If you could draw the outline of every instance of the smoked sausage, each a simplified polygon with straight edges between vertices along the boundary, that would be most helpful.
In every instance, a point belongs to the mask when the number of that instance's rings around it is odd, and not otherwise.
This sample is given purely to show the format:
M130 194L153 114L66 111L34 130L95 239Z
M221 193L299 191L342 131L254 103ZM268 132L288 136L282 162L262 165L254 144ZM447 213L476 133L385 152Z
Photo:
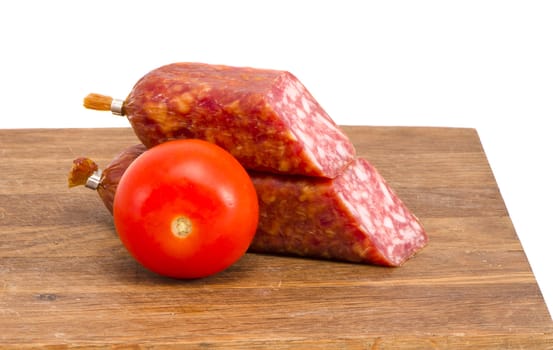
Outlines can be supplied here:
M286 71L194 63L174 63L152 70L139 80L124 101L108 98L107 102L101 100L104 96L92 94L85 98L85 107L102 110L111 109L114 114L126 115L140 141L148 147L173 139L184 138L196 138L215 143L230 152L246 169L275 173L294 174L330 178L337 177L354 158L355 152L352 143L305 87L295 76Z
M258 228L250 248L250 252L289 255L389 266L399 266L422 249L428 243L428 237L420 221L406 206L394 192L374 167L365 159L357 158L335 179L265 173L253 171L249 172L258 195L260 216ZM117 184L125 169L140 154L147 150L144 146L138 145L126 149L108 165L101 176L97 188L99 194L110 213ZM70 184L85 184L83 173L92 174L97 167L94 162L86 158L78 158L69 174Z

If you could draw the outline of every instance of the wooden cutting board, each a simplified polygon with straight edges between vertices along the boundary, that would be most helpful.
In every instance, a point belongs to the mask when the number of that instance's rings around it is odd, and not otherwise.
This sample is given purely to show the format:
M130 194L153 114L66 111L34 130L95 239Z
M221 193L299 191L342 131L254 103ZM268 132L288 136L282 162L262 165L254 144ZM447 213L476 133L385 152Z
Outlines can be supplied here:
M111 218L96 193L83 187L67 189L66 175L74 158L87 155L105 166L121 149L138 142L131 129L88 129L0 130L0 344L6 347L50 345L54 348L102 346L164 348L185 344L186 348L219 349L266 348L401 349L468 348L553 348L553 324L508 214L475 130L454 128L344 127L357 148L358 154L370 160L423 223L428 231L430 243L421 253L398 269L296 258L248 254L229 270L209 278L191 281L169 280L148 272L134 262L119 242Z

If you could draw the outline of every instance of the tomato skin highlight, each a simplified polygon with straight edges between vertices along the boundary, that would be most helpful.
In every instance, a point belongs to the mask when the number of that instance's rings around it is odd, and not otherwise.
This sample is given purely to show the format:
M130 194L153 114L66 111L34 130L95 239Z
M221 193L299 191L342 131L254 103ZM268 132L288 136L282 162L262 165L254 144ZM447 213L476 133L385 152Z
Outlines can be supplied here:
M134 258L146 268L161 275L176 278L197 278L209 276L228 268L245 254L254 236L257 227L259 211L257 197L253 184L246 171L230 153L216 145L202 140L186 139L165 142L150 149L137 158L123 174L116 191L113 211L115 228L123 244Z

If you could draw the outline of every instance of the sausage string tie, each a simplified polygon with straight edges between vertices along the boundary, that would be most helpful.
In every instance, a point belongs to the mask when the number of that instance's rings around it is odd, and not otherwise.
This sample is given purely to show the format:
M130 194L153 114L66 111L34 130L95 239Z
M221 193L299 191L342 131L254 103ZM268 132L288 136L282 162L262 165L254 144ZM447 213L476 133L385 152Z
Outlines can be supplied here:
M101 182L102 172L102 170L98 169L91 175L87 178L85 185L85 187L89 188L94 190L98 188Z
M112 98L112 97L94 93L91 93L84 98L84 102L83 104L85 108L90 109L104 111L111 111L114 115L123 116L125 115L124 104L124 100L116 99Z

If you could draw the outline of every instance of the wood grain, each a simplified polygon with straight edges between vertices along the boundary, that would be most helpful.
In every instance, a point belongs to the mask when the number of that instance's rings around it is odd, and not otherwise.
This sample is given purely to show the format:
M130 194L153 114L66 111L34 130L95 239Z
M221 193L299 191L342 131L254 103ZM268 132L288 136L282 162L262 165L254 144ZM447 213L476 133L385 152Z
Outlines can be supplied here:
M419 349L468 348L504 349L511 348L553 349L553 324L508 214L475 129L448 128L344 127L356 146L359 155L368 158L421 220L429 233L430 243L421 253L398 269L285 257L249 254L225 272L209 278L191 281L170 280L149 273L134 262L119 242L110 216L95 193L84 188L67 189L66 175L75 156L88 156L105 166L121 149L138 142L130 129L68 129L0 130L0 348L14 348L47 346L51 348L153 348L250 349L328 348L337 349Z

